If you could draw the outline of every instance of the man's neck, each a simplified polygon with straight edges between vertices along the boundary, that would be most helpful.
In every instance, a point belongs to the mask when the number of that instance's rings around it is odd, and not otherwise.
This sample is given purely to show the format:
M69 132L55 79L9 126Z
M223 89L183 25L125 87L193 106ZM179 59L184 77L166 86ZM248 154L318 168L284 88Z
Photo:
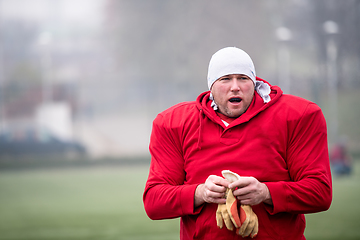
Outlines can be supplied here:
M228 123L224 125L228 126L226 125L228 125L236 119L237 119L237 117L235 118L229 117L223 114L218 111L215 111L217 115L221 118L222 121Z

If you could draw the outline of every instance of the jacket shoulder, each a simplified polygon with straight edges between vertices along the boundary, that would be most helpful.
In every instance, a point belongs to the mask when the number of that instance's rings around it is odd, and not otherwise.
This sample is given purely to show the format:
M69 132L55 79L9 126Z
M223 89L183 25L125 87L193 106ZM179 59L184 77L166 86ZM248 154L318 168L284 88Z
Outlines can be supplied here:
M305 111L321 111L321 108L315 103L306 99L296 96L287 94L283 94L280 98L278 102L278 106L282 108L301 113Z
M318 121L325 122L325 119L321 109L317 104L306 99L297 96L284 94L274 106L277 106L273 109L278 112L278 114L282 119L286 119L289 123L291 122L296 124L300 122L307 121L311 122L314 121Z
M185 122L188 119L198 115L199 110L198 109L195 101L188 101L190 102L185 102L179 103L165 110L158 114L154 121L155 124L164 124L168 125L181 124Z

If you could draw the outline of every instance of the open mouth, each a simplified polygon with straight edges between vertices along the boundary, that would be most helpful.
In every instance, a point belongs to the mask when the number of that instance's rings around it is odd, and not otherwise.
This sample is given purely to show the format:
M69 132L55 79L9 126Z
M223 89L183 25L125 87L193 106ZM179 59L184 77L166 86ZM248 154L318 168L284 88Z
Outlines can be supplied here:
M229 101L232 103L237 103L241 102L242 99L238 97L232 97L234 98L230 98Z

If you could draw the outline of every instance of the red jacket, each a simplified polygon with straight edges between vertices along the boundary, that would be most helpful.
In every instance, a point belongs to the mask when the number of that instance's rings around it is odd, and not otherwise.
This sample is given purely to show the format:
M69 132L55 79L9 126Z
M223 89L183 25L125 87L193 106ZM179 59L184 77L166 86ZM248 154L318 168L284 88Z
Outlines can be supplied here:
M259 220L259 232L256 239L304 239L305 219L304 214L327 210L330 206L332 197L332 187L327 142L326 123L320 108L316 104L301 98L289 95L283 95L279 87L271 86L271 101L265 104L256 91L251 104L246 112L226 127L214 110L210 107L209 92L202 93L195 102L180 103L159 114L153 123L150 145L151 161L150 170L143 197L146 212L151 219L165 219L181 217L180 239L227 239L241 239L241 237L225 228L221 229L217 227L215 214L218 204L205 204L194 210L194 195L196 187L205 181L209 175L221 175L221 171L227 169L237 173L241 176L252 176L267 185L272 197L273 207L262 203L252 207Z

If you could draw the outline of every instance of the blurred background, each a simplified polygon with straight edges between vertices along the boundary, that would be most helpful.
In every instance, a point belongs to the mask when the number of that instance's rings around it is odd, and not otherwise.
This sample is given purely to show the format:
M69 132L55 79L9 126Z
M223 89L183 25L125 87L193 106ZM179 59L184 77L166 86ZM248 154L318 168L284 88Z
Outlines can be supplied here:
M1 147L1 152L11 154L29 151L41 151L41 147L21 145L21 140L34 139L43 143L47 152L67 151L69 156L84 152L93 159L109 157L147 156L151 123L157 113L178 102L195 100L199 93L207 90L206 78L208 63L213 53L225 46L236 46L248 52L254 61L258 76L282 88L284 92L300 96L315 102L323 109L328 123L330 145L343 138L353 152L360 152L360 129L356 121L360 118L359 98L360 78L360 2L356 0L339 1L279 0L257 1L168 1L154 0L148 1L90 0L0 0L0 123L1 141L17 141L20 146Z
M121 162L129 165L135 162L145 163L139 177L138 190L135 195L139 198L138 207L142 209L141 194L150 160L148 148L152 122L158 113L179 102L195 100L200 93L207 90L207 67L212 54L225 46L235 46L245 50L253 58L257 75L274 85L280 86L286 94L292 94L314 101L322 108L328 125L329 139L329 149L340 145L347 151L338 150L337 154L356 162L360 157L360 128L358 124L360 117L360 0L260 0L256 1L236 0L215 1L149 0L0 0L0 170L38 166L66 166L70 163L95 164ZM40 186L36 176L17 173L13 175L6 171L2 171L1 193L5 193L17 184L12 179L20 179L19 186L29 182L34 189ZM3 194L1 205L16 204L20 196ZM79 184L79 189L87 189L83 197L88 199L91 189ZM33 209L39 201L34 199L26 209ZM18 239L10 229L8 239ZM45 182L54 178L46 173ZM69 186L82 181L76 178ZM339 236L345 237L344 232L338 232ZM140 216L147 219L141 209ZM351 187L345 183L340 188ZM109 182L121 181L110 178ZM70 195L78 190L70 190ZM121 197L112 195L116 199Z

